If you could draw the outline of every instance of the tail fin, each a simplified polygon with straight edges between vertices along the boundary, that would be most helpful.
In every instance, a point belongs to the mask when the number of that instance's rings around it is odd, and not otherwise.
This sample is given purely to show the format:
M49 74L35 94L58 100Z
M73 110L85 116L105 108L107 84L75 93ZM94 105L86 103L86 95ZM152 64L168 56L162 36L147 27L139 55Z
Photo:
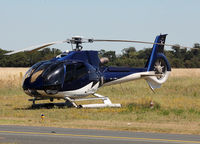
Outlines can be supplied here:
M148 72L151 72L156 75L154 76L150 76L146 78L146 80L152 90L156 88L159 88L163 82L164 83L166 81L171 70L170 64L169 63L165 55L164 54L164 45L155 44L158 43L165 44L165 41L167 34L163 34L165 35L158 35L155 40L154 43L151 54L147 62L145 67L146 67Z
M164 45L154 44L152 48L152 51L150 56L145 66L146 68L147 66L147 71L152 71L154 68L154 64L156 60L158 53L162 53L163 55L164 51ZM165 35L158 35L155 40L154 43L160 43L165 44L165 41L167 34L163 34Z

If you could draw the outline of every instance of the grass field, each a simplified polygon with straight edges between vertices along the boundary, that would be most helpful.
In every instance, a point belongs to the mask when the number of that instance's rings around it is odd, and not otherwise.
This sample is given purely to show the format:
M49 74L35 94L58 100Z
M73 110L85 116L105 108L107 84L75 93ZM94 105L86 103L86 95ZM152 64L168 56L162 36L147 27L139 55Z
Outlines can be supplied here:
M78 128L103 129L124 130L133 131L156 132L177 133L200 134L200 69L173 69L169 79L166 83L162 85L162 88L158 89L153 93L144 80L140 80L106 87L99 89L98 93L107 96L115 103L122 103L122 108L85 109L67 108L60 108L56 107L49 109L45 108L39 109L31 109L31 104L28 100L30 97L25 94L21 88L21 80L27 69L28 68L0 68L0 124L28 125L35 126L48 126L59 127ZM45 114L44 120L41 120L40 115ZM150 107L150 102L153 101L154 107Z

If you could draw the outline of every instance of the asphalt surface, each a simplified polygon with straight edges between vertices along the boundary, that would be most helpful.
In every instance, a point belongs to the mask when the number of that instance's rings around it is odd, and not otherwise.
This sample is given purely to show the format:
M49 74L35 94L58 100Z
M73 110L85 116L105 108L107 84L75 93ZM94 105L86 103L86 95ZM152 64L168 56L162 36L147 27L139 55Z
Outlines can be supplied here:
M200 144L200 135L188 135L168 134L150 133L132 132L122 131L100 130L77 129L64 128L44 127L15 126L9 125L0 125L0 143L4 143L27 144L69 144L124 144L130 144L128 143L135 144L175 144L179 143L184 144Z

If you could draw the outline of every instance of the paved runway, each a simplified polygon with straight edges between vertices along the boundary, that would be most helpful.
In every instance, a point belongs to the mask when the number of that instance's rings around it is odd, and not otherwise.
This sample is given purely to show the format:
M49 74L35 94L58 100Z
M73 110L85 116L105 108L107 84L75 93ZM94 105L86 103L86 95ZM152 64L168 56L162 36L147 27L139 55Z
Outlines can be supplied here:
M179 143L184 144L200 144L200 135L188 135L166 134L151 133L131 132L122 131L100 130L77 129L64 128L44 127L34 127L20 126L0 125L0 143L5 143L28 144L64 144L118 144L123 144L121 143L132 144L175 144Z

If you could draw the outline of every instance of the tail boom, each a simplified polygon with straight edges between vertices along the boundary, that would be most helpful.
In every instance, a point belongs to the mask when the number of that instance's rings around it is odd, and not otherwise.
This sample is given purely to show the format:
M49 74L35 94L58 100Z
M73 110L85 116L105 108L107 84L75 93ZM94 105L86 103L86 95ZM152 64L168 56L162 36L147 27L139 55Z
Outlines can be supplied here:
M169 63L165 55L164 54L164 45L160 45L157 43L161 43L164 44L167 35L165 33L164 35L160 35L156 37L150 56L144 68L127 68L111 67L107 67L107 68L103 70L103 76L104 80L103 85L109 85L121 83L134 80L140 79L142 78L146 80L152 90L153 89L158 88L167 80L169 75L171 71L171 68Z

